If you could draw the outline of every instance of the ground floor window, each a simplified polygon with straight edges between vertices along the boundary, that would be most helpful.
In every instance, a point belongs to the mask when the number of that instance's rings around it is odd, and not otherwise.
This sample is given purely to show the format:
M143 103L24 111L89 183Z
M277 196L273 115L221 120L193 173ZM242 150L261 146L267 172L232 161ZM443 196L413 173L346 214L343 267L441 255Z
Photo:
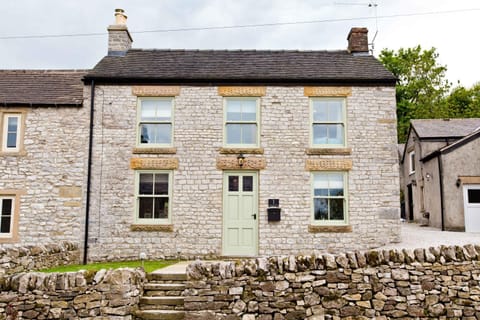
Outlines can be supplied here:
M347 197L347 190L346 186L347 182L347 172L316 172L312 174L313 186L312 191L313 203L312 207L313 211L313 222L321 224L344 224L348 222Z
M12 237L13 228L14 206L14 202L15 202L13 197L0 197L0 237L4 238L8 238Z
M171 214L170 213L172 172L168 171L136 171L136 222L141 223L149 223L153 224L162 223L169 223Z

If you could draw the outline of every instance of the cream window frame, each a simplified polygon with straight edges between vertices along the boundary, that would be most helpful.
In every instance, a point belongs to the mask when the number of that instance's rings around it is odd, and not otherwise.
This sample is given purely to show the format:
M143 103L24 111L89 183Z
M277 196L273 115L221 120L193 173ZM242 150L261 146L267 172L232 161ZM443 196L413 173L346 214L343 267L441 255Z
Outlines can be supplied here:
M173 185L173 170L135 170L135 213L134 220L135 224L151 225L162 224L170 224L172 220L171 214L172 214ZM157 195L159 196L151 195L140 195L140 174L168 174L168 195ZM139 218L140 201L140 197L159 198L168 198L168 207L167 218Z
M175 103L175 97L138 97L137 102L137 110L136 133L136 146L139 148L148 148L169 147L173 147L174 143L174 133ZM165 101L170 101L171 110L170 115L170 121L142 121L141 117L142 105L142 101L156 101L154 100ZM170 143L141 143L141 125L145 123L152 124L171 124L170 135Z
M338 226L348 225L349 221L349 204L348 181L348 177L349 175L347 171L312 171L311 174L311 224L314 225L340 225ZM343 196L315 196L315 174L343 174ZM343 212L344 220L319 220L315 219L315 198L338 199L343 199Z
M237 97L231 96L229 97L225 97L224 100L223 112L224 116L223 125L223 146L229 148L256 148L260 147L260 133L261 129L260 116L260 97ZM256 114L255 121L227 121L227 116L228 100L248 100L255 101L256 109ZM254 144L238 144L228 143L227 138L227 124L256 124L256 137L255 135L256 143Z
M16 112L11 112L13 113L7 112L9 113L3 113L2 120L2 137L1 141L2 145L1 149L3 153L18 153L22 150L23 146L23 139L24 125L23 121L24 117L22 113ZM8 124L10 118L17 118L17 123L16 136L15 147L8 147Z
M310 128L309 141L310 147L315 148L343 148L347 147L347 114L346 116L347 108L347 101L346 97L310 97L309 101L310 123ZM343 125L343 144L335 144L331 143L323 144L314 144L314 124L339 124ZM314 110L313 105L315 101L342 101L342 121L315 121L313 113Z
M408 153L409 165L409 175L411 175L415 173L416 166L415 165L415 151L411 151Z

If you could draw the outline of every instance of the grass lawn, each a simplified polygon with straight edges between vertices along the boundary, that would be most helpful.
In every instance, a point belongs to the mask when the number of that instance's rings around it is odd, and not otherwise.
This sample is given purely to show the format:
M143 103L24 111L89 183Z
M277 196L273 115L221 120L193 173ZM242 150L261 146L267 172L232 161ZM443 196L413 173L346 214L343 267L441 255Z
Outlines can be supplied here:
M50 273L55 272L73 272L81 270L92 270L96 271L102 269L114 269L128 267L132 268L141 267L143 263L139 260L134 261L107 262L93 263L85 265L69 265L40 270L40 272ZM178 262L177 260L162 260L160 261L144 261L144 268L147 273L151 272L155 270L163 268Z

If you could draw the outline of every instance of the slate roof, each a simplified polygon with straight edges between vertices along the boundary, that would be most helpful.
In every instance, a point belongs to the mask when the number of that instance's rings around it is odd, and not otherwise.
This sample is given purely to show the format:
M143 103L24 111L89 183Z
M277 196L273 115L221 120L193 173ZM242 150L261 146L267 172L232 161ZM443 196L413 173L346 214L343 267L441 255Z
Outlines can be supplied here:
M35 106L50 105L81 106L83 101L83 89L84 85L81 80L86 73L86 70L0 70L0 106L11 105L30 105Z
M394 85L396 79L375 57L368 55L354 55L345 51L304 51L210 50L152 50L130 49L125 56L106 56L87 74L86 79L97 79L121 81L144 81L153 80L166 82L185 81L212 82L216 81L235 82L282 82L305 83L360 83L367 84L378 83Z
M461 138L471 133L480 127L480 118L465 118L461 119L419 119L411 120L411 125L419 137L420 138Z

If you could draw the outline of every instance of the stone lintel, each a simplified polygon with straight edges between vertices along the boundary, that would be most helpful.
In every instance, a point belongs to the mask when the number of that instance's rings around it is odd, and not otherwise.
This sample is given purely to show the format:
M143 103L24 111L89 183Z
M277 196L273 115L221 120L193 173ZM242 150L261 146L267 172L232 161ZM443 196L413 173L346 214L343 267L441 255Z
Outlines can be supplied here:
M174 147L168 148L148 148L141 147L137 148L134 148L132 151L133 154L176 154L177 150L178 149Z
M308 171L344 171L352 169L352 159L307 159L305 165L305 169Z
M378 118L377 123L382 124L394 124L398 121L395 119L379 119Z
M307 148L304 152L308 155L351 155L353 149L349 148Z
M264 149L262 148L220 148L219 153L222 154L262 154L264 153Z
M179 162L177 158L132 158L130 162L130 168L136 170L142 169L149 170L167 170L178 169Z
M351 87L329 86L307 86L305 87L304 88L304 95L310 97L343 97L350 96L352 91Z
M66 207L81 207L81 202L79 201L67 201L63 203L63 206Z
M352 232L352 226L348 225L309 225L308 228L308 232L313 233L348 233Z
M130 230L132 231L153 232L173 232L174 230L173 225L171 224L151 224L153 225L147 224L133 224L130 226Z
M59 197L62 198L81 198L82 196L82 189L81 187L73 186L61 186L63 187L59 187Z
M265 96L266 92L266 87L262 86L219 86L218 89L218 94L221 96L226 96L226 97L230 96L253 97Z
M459 176L459 178L462 184L480 184L480 176Z
M247 157L245 158L243 166L239 166L237 157L218 157L216 160L216 165L217 169L222 170L260 170L266 168L266 161L264 157Z
M132 94L136 96L151 97L161 97L176 96L180 95L180 86L151 86L145 85L143 86L133 86L132 89Z

